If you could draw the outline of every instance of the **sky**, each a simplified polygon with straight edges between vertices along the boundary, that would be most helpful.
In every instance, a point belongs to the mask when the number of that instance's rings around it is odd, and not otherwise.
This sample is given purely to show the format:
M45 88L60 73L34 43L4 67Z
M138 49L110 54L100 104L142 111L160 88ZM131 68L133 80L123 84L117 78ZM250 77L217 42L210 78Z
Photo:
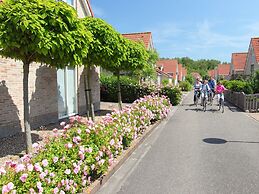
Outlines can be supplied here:
M259 0L162 0L158 1L152 0L90 0L95 16L103 19L114 27L118 32L123 33L141 32L152 31L154 45L160 56L170 58L187 56L194 59L216 59L225 62L231 62L231 53L236 52L247 52L251 37L259 37L259 13L258 15Z

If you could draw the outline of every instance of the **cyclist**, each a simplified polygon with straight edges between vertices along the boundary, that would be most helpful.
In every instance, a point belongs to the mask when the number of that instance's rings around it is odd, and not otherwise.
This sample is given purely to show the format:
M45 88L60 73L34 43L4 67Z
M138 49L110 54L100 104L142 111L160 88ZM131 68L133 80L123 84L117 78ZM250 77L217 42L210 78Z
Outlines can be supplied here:
M216 88L216 92L218 95L218 103L220 99L220 97L223 101L224 103L224 91L227 90L221 82L219 81Z
M209 82L208 80L208 84L210 88L213 95L212 98L214 98L215 94L216 85L217 85L215 80L211 75Z
M204 82L203 82L201 90L202 98L204 97L207 98L209 93L211 90L211 89L208 83L208 80L204 80Z
M215 92L216 86L217 85L215 79L211 76L208 82L208 84L211 90L209 94L210 100L211 106L212 104L212 102L215 96Z
M198 76L196 79L196 81L194 85L194 105L196 101L196 95L198 99L200 97L200 93L202 85Z

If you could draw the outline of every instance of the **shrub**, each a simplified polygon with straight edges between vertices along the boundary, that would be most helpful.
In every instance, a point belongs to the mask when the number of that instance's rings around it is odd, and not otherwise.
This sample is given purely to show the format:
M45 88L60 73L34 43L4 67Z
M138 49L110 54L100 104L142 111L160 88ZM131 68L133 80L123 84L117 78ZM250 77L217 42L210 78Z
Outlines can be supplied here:
M192 89L192 85L187 81L182 81L181 83L180 81L179 88L183 91L191 91Z
M173 105L178 105L180 103L182 94L180 89L177 87L173 87L175 88L168 86L166 87L161 88L160 93L161 94L166 96L170 99L170 103Z
M63 131L54 130L55 136L47 141L44 147L34 143L35 152L30 155L24 155L18 164L12 161L7 162L4 168L0 167L0 192L5 193L9 192L16 193L79 193L91 183L106 172L109 166L113 164L114 160L126 147L130 146L131 142L143 133L147 127L152 123L167 116L171 106L169 101L165 96L160 97L155 95L142 98L134 102L131 107L127 107L121 111L117 111L107 115L100 123L94 123L88 120L78 116L70 118L70 123L67 124L62 121Z
M238 80L233 80L227 81L229 80L223 80L222 82L225 87L230 90L237 92L243 92L247 94L251 94L253 93L253 89L251 83L246 81Z
M166 86L161 88L156 88L156 86L143 85L139 85L137 81L131 78L124 76L123 75L121 81L122 101L125 103L131 103L137 99L140 98L145 97L143 96L154 94L152 93L161 94L167 96L170 100L173 105L178 105L181 99L181 93L179 89L180 88L174 88L170 86ZM117 78L113 76L101 76L101 100L107 102L118 102L117 89Z
M121 87L122 101L126 103L131 103L139 97L141 95L138 93L143 93L146 94L144 87L142 90L140 88L140 87L137 81L133 79L126 76L121 76L120 81ZM118 98L117 79L115 76L104 76L102 75L100 79L101 83L101 99L102 101L111 102L118 102ZM140 90L142 91L140 92L138 91Z

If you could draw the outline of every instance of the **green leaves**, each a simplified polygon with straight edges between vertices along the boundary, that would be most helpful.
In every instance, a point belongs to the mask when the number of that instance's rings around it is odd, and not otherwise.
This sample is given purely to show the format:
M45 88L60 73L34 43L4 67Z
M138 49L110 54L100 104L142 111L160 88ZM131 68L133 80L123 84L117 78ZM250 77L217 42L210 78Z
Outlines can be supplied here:
M53 0L7 0L0 4L0 46L2 49L1 54L7 57L23 60L37 61L56 66L60 66L81 64L83 56L87 55L89 45L92 40L91 34L83 27L78 18L75 10L67 4L63 2L57 2Z

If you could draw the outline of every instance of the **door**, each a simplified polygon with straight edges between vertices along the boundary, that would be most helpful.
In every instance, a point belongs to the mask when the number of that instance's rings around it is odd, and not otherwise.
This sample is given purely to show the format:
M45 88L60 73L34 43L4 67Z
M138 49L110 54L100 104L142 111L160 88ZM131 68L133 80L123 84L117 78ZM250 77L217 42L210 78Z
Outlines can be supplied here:
M57 72L57 76L58 96L58 110L59 118L64 118L73 115L77 114L77 104L76 85L76 73L74 68L67 68L63 69L58 69Z

